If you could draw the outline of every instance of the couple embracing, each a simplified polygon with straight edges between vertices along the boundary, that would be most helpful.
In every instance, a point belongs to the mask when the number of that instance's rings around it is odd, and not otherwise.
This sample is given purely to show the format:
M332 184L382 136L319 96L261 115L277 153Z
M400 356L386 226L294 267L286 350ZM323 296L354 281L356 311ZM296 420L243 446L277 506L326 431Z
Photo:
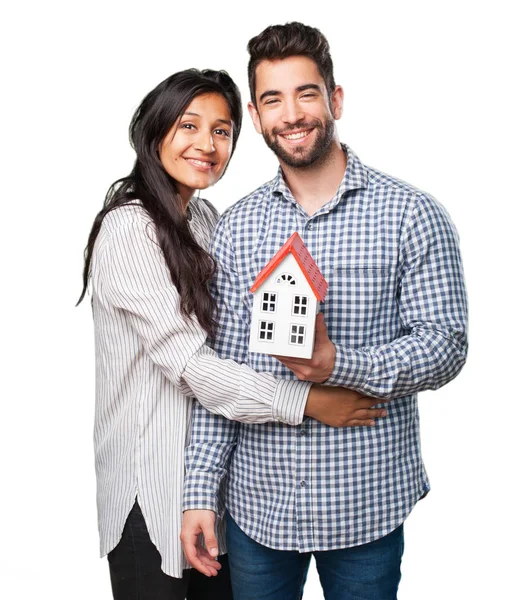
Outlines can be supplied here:
M428 194L363 164L353 151L339 140L335 123L342 115L345 91L335 83L329 45L320 30L296 22L266 28L249 42L249 113L257 130L281 165L275 177L230 208L219 218L214 208L194 192L208 188L223 175L237 143L243 117L239 89L225 72L188 70L170 76L145 97L131 120L130 138L137 157L131 173L113 184L93 225L86 251L83 297L91 280L96 349L95 453L101 554L108 556L114 599L176 599L300 600L310 560L314 556L326 599L394 600L397 596L404 541L403 523L417 501L428 493L429 481L421 459L417 392L442 386L456 376L465 362L467 307L457 233L445 209ZM330 286L317 320L314 353L310 360L247 352L252 313L248 293L258 272L297 230Z

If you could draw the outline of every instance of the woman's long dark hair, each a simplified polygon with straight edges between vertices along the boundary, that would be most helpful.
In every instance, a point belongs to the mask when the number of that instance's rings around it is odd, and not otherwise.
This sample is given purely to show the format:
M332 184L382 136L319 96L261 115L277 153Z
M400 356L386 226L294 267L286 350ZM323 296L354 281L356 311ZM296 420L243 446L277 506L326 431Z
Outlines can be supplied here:
M233 124L232 154L235 148L241 127L242 117L241 100L239 90L227 73L223 71L189 69L172 75L161 83L145 97L133 116L129 130L130 142L137 155L132 171L128 176L114 182L107 192L103 208L95 218L85 251L85 261L83 273L83 288L78 304L82 301L87 291L93 250L103 219L110 211L135 200L139 200L155 225L158 241L162 250L173 282L179 292L181 312L188 318L194 313L202 327L211 335L215 324L213 313L214 304L208 286L215 269L215 264L211 256L198 245L190 231L186 215L173 178L164 169L159 157L159 147L164 138L195 97L207 93L217 93L223 96L228 103Z

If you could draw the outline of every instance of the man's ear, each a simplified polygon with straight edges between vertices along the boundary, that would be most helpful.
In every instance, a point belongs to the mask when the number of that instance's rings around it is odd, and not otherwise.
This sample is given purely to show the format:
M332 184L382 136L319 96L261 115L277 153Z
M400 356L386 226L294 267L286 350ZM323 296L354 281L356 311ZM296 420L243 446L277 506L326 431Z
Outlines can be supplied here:
M344 92L342 86L336 86L331 98L332 113L335 120L339 120L341 118L343 111Z
M252 120L257 133L262 134L262 128L259 115L257 110L253 102L248 102L248 110Z

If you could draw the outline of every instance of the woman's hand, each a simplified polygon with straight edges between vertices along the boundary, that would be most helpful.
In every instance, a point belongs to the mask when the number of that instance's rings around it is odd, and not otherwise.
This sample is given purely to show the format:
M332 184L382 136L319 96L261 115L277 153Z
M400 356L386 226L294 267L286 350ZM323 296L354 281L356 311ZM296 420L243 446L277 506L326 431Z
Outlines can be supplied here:
M314 384L310 390L305 410L305 414L327 425L335 427L356 426L375 426L375 418L382 418L388 414L385 408L374 408L374 406L388 401L377 398L367 397L353 390L340 387L323 386Z

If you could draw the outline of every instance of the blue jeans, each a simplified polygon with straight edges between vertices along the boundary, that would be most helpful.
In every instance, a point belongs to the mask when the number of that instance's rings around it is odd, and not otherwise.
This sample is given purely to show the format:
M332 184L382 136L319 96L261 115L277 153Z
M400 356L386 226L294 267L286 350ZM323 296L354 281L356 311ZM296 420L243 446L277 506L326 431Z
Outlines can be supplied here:
M398 587L401 575L400 567L404 546L403 525L386 536L368 544L345 549L307 553L274 550L261 545L249 538L227 514L227 545L234 600L300 600L303 595L303 590L311 557L314 553L317 569L326 600L396 600Z

